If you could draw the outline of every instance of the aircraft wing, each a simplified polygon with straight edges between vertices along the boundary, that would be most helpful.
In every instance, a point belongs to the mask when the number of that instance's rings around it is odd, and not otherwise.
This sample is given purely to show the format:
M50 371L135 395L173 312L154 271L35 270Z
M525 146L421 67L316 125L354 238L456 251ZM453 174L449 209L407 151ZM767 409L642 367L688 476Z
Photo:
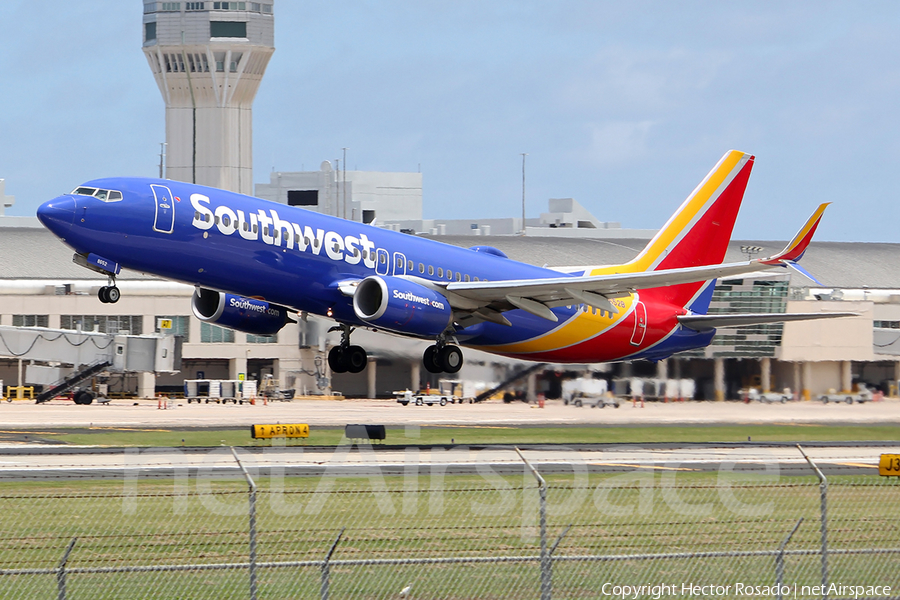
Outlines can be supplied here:
M447 298L455 309L472 312L475 321L484 320L505 324L509 322L499 313L518 308L551 321L557 321L557 316L549 309L560 306L583 303L611 313L617 313L618 309L611 303L609 299L628 295L636 290L662 287L746 274L786 266L779 263L764 263L758 260L737 263L657 271L590 276L480 282L455 282L441 285ZM459 319L460 324L466 326L470 324L469 319Z
M461 326L485 320L503 324L510 324L501 313L507 310L521 309L551 321L558 321L550 309L559 306L583 303L611 313L619 312L608 299L627 295L637 290L662 287L724 278L793 265L804 253L827 205L821 204L783 251L770 257L734 263L662 270L618 273L578 277L564 276L539 279L490 281L486 282L451 282L445 283L421 282L441 289L460 316Z

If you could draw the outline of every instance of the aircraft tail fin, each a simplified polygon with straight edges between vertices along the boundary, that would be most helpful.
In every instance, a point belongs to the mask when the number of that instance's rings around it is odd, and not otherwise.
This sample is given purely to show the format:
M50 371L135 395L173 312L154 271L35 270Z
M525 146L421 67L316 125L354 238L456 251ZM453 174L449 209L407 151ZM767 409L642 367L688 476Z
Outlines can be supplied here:
M745 153L734 150L727 152L638 256L627 265L634 271L661 270L718 264L723 260L740 207L755 157Z
M755 159L752 155L731 149L724 155L637 257L622 267L632 272L676 269L719 264L723 261ZM715 282L699 282L673 286L659 290L669 301L697 312L706 312Z

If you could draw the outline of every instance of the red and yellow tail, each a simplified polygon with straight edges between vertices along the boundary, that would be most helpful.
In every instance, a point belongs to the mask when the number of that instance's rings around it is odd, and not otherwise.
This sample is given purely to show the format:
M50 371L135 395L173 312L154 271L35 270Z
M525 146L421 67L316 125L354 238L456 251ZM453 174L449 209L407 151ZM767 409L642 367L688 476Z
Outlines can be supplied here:
M628 263L614 267L592 269L589 274L640 272L719 264L723 261L753 165L754 156L733 150L727 152L638 256ZM664 294L670 302L683 306L688 305L705 284L701 282L668 287Z
M754 161L754 156L733 150L727 153L689 196L682 205L638 256L627 265L641 271L658 270L720 264L724 258Z

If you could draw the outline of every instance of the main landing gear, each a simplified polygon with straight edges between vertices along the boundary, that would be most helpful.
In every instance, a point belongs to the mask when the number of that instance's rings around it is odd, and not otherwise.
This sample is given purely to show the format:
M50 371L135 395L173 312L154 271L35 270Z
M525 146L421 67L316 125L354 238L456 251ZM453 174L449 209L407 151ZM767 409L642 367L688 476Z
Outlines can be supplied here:
M427 371L434 373L455 373L459 371L463 365L464 361L461 350L456 346L447 344L440 339L437 344L428 347L424 353L423 358L423 363Z
M115 277L110 275L109 280L110 285L101 287L98 292L98 298L103 303L115 303L119 301L121 295L119 289L115 284Z
M334 373L346 373L344 372L357 373L361 372L366 368L368 360L368 356L364 348L354 345L350 345L350 335L352 331L351 326L343 324L328 331L340 330L342 333L342 339L340 345L331 349L328 355L328 360L329 366Z

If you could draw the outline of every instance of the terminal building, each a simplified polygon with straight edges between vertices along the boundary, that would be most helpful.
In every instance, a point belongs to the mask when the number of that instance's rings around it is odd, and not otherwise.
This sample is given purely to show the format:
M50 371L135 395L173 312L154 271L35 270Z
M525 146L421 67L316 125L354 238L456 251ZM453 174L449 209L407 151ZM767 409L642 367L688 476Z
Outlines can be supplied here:
M389 397L394 390L438 385L438 377L421 368L421 356L428 342L359 330L353 339L371 352L369 367L360 374L333 374L328 371L326 352L340 341L337 333L327 331L335 322L308 314L271 336L255 336L200 322L190 312L191 287L125 271L117 278L123 295L118 304L100 304L95 292L107 282L72 262L72 252L31 218L0 218L0 294L3 298L0 324L136 334L154 333L161 319L171 319L172 329L161 333L183 336L181 373L159 375L154 383L157 392L180 390L184 379L237 379L239 374L258 381L270 373L284 388L310 395L340 392L348 396ZM813 242L802 264L822 282L821 286L796 273L770 272L717 282L711 312L804 312L833 311L858 313L856 317L721 329L708 348L655 363L640 362L611 365L549 365L543 389L553 396L555 372L596 371L606 377L655 376L695 379L698 399L736 398L739 389L752 385L779 391L786 387L812 398L831 389L844 390L860 383L886 388L900 377L900 270L895 266L900 244ZM498 248L514 259L557 267L579 264L613 264L625 262L641 251L647 240L521 236L446 236L436 239L460 246L487 244ZM497 382L530 364L466 349L466 362L457 379ZM0 338L0 377L8 386L18 382L20 348L9 348ZM765 255L781 250L782 242L734 241L725 261L746 259L741 247L756 246ZM137 382L124 379L114 391L138 393Z

